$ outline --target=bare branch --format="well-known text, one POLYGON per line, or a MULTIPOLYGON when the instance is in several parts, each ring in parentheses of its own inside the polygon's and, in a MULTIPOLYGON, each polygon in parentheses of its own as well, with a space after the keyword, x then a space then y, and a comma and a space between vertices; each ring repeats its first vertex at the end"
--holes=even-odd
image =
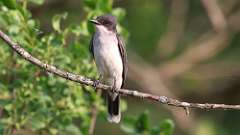
POLYGON ((217 33, 211 30, 203 34, 197 40, 193 41, 193 43, 189 45, 189 48, 188 48, 184 51, 179 56, 172 60, 164 63, 159 66, 159 69, 160 75, 163 79, 164 80, 168 80, 175 77, 188 71, 194 67, 201 62, 202 62, 214 56, 220 52, 224 49, 229 46, 229 40, 235 33, 240 31, 239 23, 240 23, 239 19, 240 15, 240 11, 238 11, 226 17, 228 26, 231 30, 231 34, 230 31, 222 31, 217 33))
POLYGON ((160 38, 158 42, 158 47, 159 55, 163 56, 164 57, 169 57, 176 49, 179 41, 183 35, 184 32, 187 19, 187 15, 189 7, 189 0, 173 0, 171 5, 169 17, 167 25, 166 32, 160 38))
MULTIPOLYGON (((18 44, 11 40, 10 37, 0 30, 0 38, 5 42, 16 52, 22 57, 33 64, 43 69, 60 77, 85 85, 95 87, 104 91, 107 91, 111 89, 111 87, 100 83, 95 83, 95 81, 86 77, 79 75, 64 71, 59 69, 54 66, 44 63, 38 59, 29 54, 29 53, 18 44), (96 86, 93 84, 97 84, 96 86)), ((146 99, 151 101, 155 101, 159 103, 177 107, 190 108, 197 108, 201 109, 214 110, 218 109, 225 110, 229 109, 234 110, 240 110, 240 105, 230 105, 222 104, 196 103, 182 102, 178 100, 164 96, 159 96, 151 94, 140 92, 135 90, 121 89, 117 91, 119 92, 119 94, 127 96, 130 96, 142 99, 146 99)))
POLYGON ((206 10, 212 24, 215 30, 215 31, 220 32, 221 32, 225 31, 226 27, 227 24, 223 13, 220 8, 218 4, 218 1, 216 0, 202 0, 202 3, 206 10))
MULTIPOLYGON (((92 110, 92 117, 90 126, 88 131, 89 135, 94 135, 94 131, 96 124, 96 122, 99 110, 98 109, 96 105, 93 105, 92 110)), ((97 95, 100 96, 101 96, 101 91, 97 91, 97 95)))
POLYGON ((228 46, 228 43, 229 37, 228 33, 214 34, 210 32, 205 35, 202 36, 199 40, 194 42, 195 45, 190 45, 190 47, 180 55, 178 57, 171 61, 165 63, 161 65, 160 66, 159 70, 160 74, 164 80, 166 80, 170 78, 172 78, 185 72, 194 67, 196 64, 214 56, 224 49, 224 48, 228 46))

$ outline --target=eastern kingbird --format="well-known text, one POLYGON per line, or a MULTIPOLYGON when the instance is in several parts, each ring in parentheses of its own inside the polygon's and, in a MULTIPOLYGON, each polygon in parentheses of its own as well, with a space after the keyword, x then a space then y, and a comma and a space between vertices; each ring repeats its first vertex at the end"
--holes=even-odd
POLYGON ((112 90, 108 92, 107 96, 108 114, 108 121, 116 123, 119 123, 121 118, 120 105, 120 96, 117 92, 117 90, 121 89, 123 87, 126 76, 127 67, 126 66, 126 54, 123 42, 120 37, 118 33, 116 28, 117 22, 115 17, 111 15, 102 15, 104 16, 99 16, 95 19, 94 20, 90 20, 95 26, 95 32, 93 36, 92 37, 90 45, 90 51, 92 54, 95 60, 96 65, 100 74, 100 79, 103 83, 107 85, 112 86, 112 90))

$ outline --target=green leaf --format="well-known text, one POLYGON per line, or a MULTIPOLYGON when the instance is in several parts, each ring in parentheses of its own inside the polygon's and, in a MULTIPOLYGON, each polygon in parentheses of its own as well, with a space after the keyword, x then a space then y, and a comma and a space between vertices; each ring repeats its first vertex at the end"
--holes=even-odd
POLYGON ((64 13, 59 15, 55 15, 52 20, 52 25, 54 30, 60 33, 61 31, 61 27, 60 29, 61 25, 61 19, 66 19, 68 14, 66 12, 64 13))
POLYGON ((116 8, 112 10, 112 14, 117 17, 118 21, 122 21, 126 15, 126 13, 124 9, 120 8, 116 8))
POLYGON ((2 0, 3 4, 10 9, 16 9, 17 7, 17 2, 16 1, 18 0, 2 0))
POLYGON ((155 126, 151 129, 150 134, 153 135, 160 135, 160 126, 155 126))
POLYGON ((44 128, 46 125, 44 121, 45 117, 44 119, 44 116, 38 115, 36 116, 34 116, 31 121, 31 125, 34 130, 38 130, 44 128))
POLYGON ((92 9, 94 9, 96 6, 96 0, 84 0, 84 4, 85 4, 87 8, 92 9))
POLYGON ((98 10, 102 11, 106 13, 107 13, 111 12, 112 8, 113 0, 98 0, 97 5, 98 10))
POLYGON ((125 117, 127 118, 124 118, 121 124, 121 129, 127 133, 131 134, 135 133, 135 124, 136 120, 134 118, 130 117, 125 117))
POLYGON ((149 113, 150 112, 146 111, 145 112, 141 114, 138 118, 136 122, 136 126, 137 130, 141 133, 144 131, 148 131, 150 127, 149 120, 149 116, 148 118, 149 113))
POLYGON ((81 130, 80 132, 79 128, 72 124, 70 126, 69 124, 66 128, 66 134, 68 134, 71 135, 69 134, 74 135, 82 135, 81 130))
POLYGON ((174 124, 172 120, 168 119, 164 120, 160 125, 160 131, 161 131, 160 135, 172 135, 173 134, 174 124))
POLYGON ((51 128, 49 129, 51 134, 53 135, 57 135, 58 134, 58 130, 55 128, 51 128))
POLYGON ((89 36, 88 27, 86 22, 84 22, 79 25, 71 25, 71 27, 69 27, 69 31, 76 35, 77 36, 83 35, 84 36, 89 36))
POLYGON ((79 36, 81 34, 82 30, 82 28, 80 26, 76 25, 72 25, 69 29, 69 31, 76 35, 77 36, 79 36))
POLYGON ((0 135, 3 135, 4 133, 4 128, 7 126, 3 123, 2 123, 1 119, 0 122, 0 135))
POLYGON ((38 5, 42 5, 44 2, 44 0, 28 0, 31 2, 38 5))
POLYGON ((127 110, 127 102, 124 100, 122 100, 120 105, 122 113, 123 112, 127 110))
POLYGON ((122 122, 121 125, 121 129, 125 132, 129 134, 140 135, 140 134, 149 135, 172 135, 173 131, 174 125, 172 121, 168 119, 164 120, 160 125, 161 126, 151 126, 149 122, 149 113, 150 112, 146 111, 145 112, 141 114, 137 117, 125 117, 122 122))
MULTIPOLYGON (((9 11, 9 16, 13 17, 11 19, 11 21, 13 21, 18 24, 21 24, 22 23, 22 19, 21 12, 17 10, 13 10, 9 11)), ((16 25, 15 23, 14 25, 16 25)), ((17 24, 17 26, 18 26, 18 25, 17 24)))

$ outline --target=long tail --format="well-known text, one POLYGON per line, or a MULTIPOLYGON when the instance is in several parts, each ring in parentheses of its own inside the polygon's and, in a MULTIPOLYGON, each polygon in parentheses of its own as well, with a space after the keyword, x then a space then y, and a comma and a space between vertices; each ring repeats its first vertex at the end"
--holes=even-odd
POLYGON ((117 95, 115 99, 114 97, 114 101, 111 95, 109 93, 107 96, 108 112, 108 121, 114 123, 119 123, 121 118, 120 105, 120 95, 117 95))

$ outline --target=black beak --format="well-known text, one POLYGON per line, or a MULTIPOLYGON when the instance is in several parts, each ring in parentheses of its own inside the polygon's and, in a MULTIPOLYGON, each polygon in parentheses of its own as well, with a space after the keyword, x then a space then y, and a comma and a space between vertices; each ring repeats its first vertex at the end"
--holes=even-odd
POLYGON ((91 19, 93 20, 88 20, 92 23, 97 25, 101 25, 100 24, 97 20, 91 19))

